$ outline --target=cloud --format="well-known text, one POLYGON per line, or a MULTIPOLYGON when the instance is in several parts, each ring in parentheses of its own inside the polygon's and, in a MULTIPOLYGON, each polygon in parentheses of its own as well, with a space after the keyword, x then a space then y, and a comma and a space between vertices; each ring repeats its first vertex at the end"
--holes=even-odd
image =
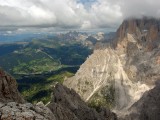
POLYGON ((124 18, 129 17, 139 17, 146 16, 159 18, 160 16, 160 11, 159 13, 160 9, 160 1, 158 0, 140 0, 128 1, 126 0, 122 2, 121 5, 122 11, 124 18))
POLYGON ((135 1, 127 0, 0 0, 0 29, 6 27, 28 27, 42 27, 46 28, 51 27, 66 29, 70 28, 81 29, 87 29, 110 28, 117 28, 121 22, 125 19, 129 17, 137 17, 146 16, 159 17, 160 15, 160 7, 159 9, 160 1, 158 0, 133 0, 135 1))

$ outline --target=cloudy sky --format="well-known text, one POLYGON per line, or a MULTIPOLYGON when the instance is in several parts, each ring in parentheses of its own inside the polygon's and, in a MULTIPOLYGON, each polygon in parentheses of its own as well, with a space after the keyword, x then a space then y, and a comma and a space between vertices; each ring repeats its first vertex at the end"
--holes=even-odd
POLYGON ((125 18, 132 17, 151 16, 156 17, 160 16, 160 0, 0 0, 0 31, 4 31, 9 29, 12 30, 16 29, 17 30, 22 31, 26 28, 30 27, 31 28, 43 28, 48 29, 46 28, 67 29, 83 29, 81 30, 90 29, 116 29, 125 18))

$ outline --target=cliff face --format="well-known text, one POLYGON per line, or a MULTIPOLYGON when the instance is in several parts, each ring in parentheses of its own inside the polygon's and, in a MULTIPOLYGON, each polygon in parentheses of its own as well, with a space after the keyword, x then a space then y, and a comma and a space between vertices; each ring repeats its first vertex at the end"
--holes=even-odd
POLYGON ((160 78, 159 71, 160 73, 160 52, 159 48, 160 40, 160 20, 154 19, 142 18, 144 19, 133 19, 125 20, 117 31, 117 36, 114 42, 114 48, 108 47, 103 50, 95 50, 94 52, 86 61, 80 68, 74 77, 68 79, 63 83, 68 87, 73 88, 84 100, 90 103, 94 103, 96 104, 109 106, 113 109, 120 115, 123 113, 118 113, 118 111, 124 111, 133 105, 136 101, 140 99, 144 92, 149 90, 154 87, 154 83, 160 78))
POLYGON ((149 18, 145 18, 141 19, 133 19, 125 20, 122 24, 117 31, 116 45, 125 48, 127 47, 126 40, 126 36, 128 36, 128 34, 132 35, 133 38, 137 38, 136 39, 135 43, 136 42, 147 51, 152 51, 154 49, 159 47, 160 29, 160 20, 156 19, 149 18))
POLYGON ((143 18, 141 19, 132 19, 124 20, 124 21, 121 25, 117 31, 117 36, 119 39, 123 39, 127 34, 127 33, 137 35, 135 36, 139 36, 140 34, 148 32, 148 35, 146 36, 147 40, 157 40, 159 36, 159 33, 158 35, 160 28, 160 23, 159 19, 149 18, 143 18))
POLYGON ((123 60, 124 64, 124 68, 129 78, 133 81, 142 81, 149 85, 153 84, 160 77, 159 74, 160 69, 159 67, 160 49, 159 51, 160 45, 160 20, 148 18, 145 18, 141 19, 133 19, 126 21, 125 20, 117 31, 116 46, 115 48, 119 56, 125 56, 123 60))
POLYGON ((159 80, 156 84, 155 88, 152 89, 144 94, 139 101, 138 101, 134 104, 133 105, 129 110, 127 115, 124 118, 124 119, 129 120, 129 119, 134 120, 159 120, 160 116, 159 111, 160 113, 160 93, 159 95, 160 89, 160 85, 159 80))

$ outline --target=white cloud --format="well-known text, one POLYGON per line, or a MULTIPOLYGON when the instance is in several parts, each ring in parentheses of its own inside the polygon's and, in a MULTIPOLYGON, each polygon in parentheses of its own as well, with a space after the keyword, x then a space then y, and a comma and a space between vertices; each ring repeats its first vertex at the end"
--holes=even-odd
MULTIPOLYGON (((127 0, 86 0, 86 4, 82 4, 80 1, 82 0, 0 0, 0 26, 21 26, 19 27, 26 26, 49 27, 49 26, 57 28, 78 28, 82 29, 103 28, 116 28, 122 21, 124 19, 128 17, 135 17, 148 16, 159 17, 160 15, 160 1, 158 0, 133 0, 135 1, 127 0)), ((83 0, 83 3, 85 3, 85 0, 83 0)))
POLYGON ((92 5, 91 9, 90 10, 91 17, 89 18, 91 18, 90 21, 91 21, 93 25, 96 25, 93 27, 107 27, 105 26, 111 27, 115 26, 120 23, 122 19, 122 15, 120 6, 116 4, 112 4, 108 1, 104 0, 99 0, 99 1, 92 5))

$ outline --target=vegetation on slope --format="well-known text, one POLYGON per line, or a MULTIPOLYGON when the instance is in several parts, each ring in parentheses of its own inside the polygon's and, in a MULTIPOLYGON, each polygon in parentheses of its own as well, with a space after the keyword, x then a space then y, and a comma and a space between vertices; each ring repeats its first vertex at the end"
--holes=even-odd
POLYGON ((54 40, 34 40, 28 44, 17 49, 16 47, 10 51, 9 50, 6 54, 2 54, 5 49, 1 51, 0 52, 0 66, 4 68, 5 70, 13 75, 18 74, 37 74, 44 73, 50 71, 54 71, 59 69, 65 66, 81 65, 85 60, 88 55, 91 54, 91 50, 84 46, 79 43, 71 42, 72 43, 68 42, 68 43, 60 41, 61 42, 54 40))
POLYGON ((71 68, 66 68, 59 70, 56 71, 52 73, 48 74, 44 74, 28 76, 22 78, 17 80, 19 84, 19 88, 18 88, 27 101, 34 103, 37 103, 39 101, 43 101, 45 103, 49 102, 51 98, 52 87, 58 82, 62 84, 65 79, 65 78, 73 76, 77 68, 73 67, 69 67, 71 68))
POLYGON ((17 81, 19 85, 19 89, 23 96, 30 102, 36 103, 38 101, 42 101, 46 104, 50 99, 51 89, 53 85, 57 82, 58 82, 62 83, 65 78, 65 77, 69 77, 73 75, 78 69, 79 67, 85 60, 92 51, 89 47, 85 46, 79 41, 67 39, 68 40, 62 39, 64 38, 60 39, 57 37, 53 36, 50 36, 46 37, 42 38, 44 39, 39 38, 31 40, 28 41, 30 42, 25 42, 6 44, 1 44, 0 47, 0 66, 15 77, 16 77, 17 81))
POLYGON ((115 105, 114 100, 115 102, 115 90, 113 85, 109 86, 107 86, 103 88, 100 92, 95 93, 92 97, 88 102, 88 105, 91 107, 96 108, 94 109, 99 110, 101 106, 106 107, 112 109, 115 105))

